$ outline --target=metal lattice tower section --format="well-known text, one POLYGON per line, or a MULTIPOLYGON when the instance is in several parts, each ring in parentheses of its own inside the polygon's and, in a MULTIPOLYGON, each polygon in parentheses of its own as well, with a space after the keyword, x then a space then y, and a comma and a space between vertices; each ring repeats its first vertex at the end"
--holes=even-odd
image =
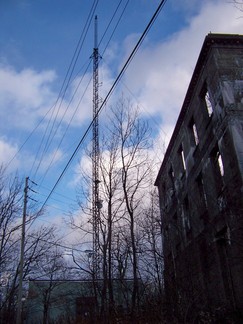
POLYGON ((95 16, 95 27, 94 38, 93 61, 93 128, 92 151, 92 210, 93 232, 93 267, 94 275, 97 279, 99 271, 99 233, 100 211, 101 207, 99 197, 99 135, 99 123, 98 119, 99 101, 99 94, 98 90, 99 86, 98 72, 99 56, 97 38, 97 16, 95 16))

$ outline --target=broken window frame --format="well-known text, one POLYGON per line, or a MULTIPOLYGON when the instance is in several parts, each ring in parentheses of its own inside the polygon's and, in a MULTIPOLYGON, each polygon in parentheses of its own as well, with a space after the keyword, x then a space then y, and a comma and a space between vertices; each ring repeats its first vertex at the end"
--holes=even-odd
POLYGON ((218 147, 217 145, 212 152, 211 155, 214 167, 214 172, 215 170, 218 175, 219 173, 221 177, 224 177, 225 171, 224 165, 223 161, 222 156, 218 147))
POLYGON ((180 159, 181 171, 185 172, 187 170, 186 165, 185 155, 184 152, 182 144, 179 147, 178 151, 179 159, 180 159))
POLYGON ((218 150, 217 158, 217 162, 221 176, 223 177, 225 173, 223 162, 222 156, 218 150))
POLYGON ((189 124, 190 134, 190 135, 192 139, 191 141, 192 141, 195 146, 198 146, 199 142, 198 130, 196 124, 194 120, 194 118, 192 118, 189 124))
POLYGON ((222 192, 224 181, 223 182, 225 171, 223 159, 218 146, 217 144, 212 151, 211 154, 211 159, 212 169, 218 194, 222 192))
POLYGON ((211 118, 213 114, 213 102, 212 97, 210 93, 210 90, 206 82, 205 82, 202 89, 201 94, 200 96, 203 101, 206 108, 207 113, 209 118, 211 118))
POLYGON ((209 117, 211 117, 213 113, 213 110, 212 99, 211 99, 208 91, 206 91, 204 98, 207 110, 209 117))

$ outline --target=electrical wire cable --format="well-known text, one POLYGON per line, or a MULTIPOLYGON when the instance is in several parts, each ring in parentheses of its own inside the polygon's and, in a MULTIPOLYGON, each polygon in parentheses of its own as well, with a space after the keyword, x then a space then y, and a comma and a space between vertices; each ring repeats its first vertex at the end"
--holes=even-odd
POLYGON ((33 236, 35 235, 29 234, 28 236, 40 241, 45 242, 43 243, 47 243, 53 246, 61 247, 65 249, 75 251, 80 252, 82 253, 86 251, 84 250, 80 250, 76 248, 75 248, 65 245, 54 242, 51 242, 47 240, 37 237, 33 236))
MULTIPOLYGON (((35 172, 33 176, 35 178, 38 171, 43 160, 45 154, 49 148, 51 143, 50 140, 51 133, 53 132, 54 125, 68 87, 78 58, 89 28, 94 15, 94 12, 96 8, 98 3, 94 2, 93 6, 90 12, 90 14, 87 20, 82 34, 80 38, 68 70, 58 97, 55 104, 56 106, 61 96, 61 93, 63 93, 59 107, 55 117, 45 146, 43 150, 37 167, 35 172), (70 72, 66 87, 64 88, 69 72, 70 72), (70 69, 73 64, 72 70, 70 69)), ((68 124, 57 147, 49 164, 42 178, 41 183, 43 181, 51 167, 58 151, 66 135, 71 123, 84 96, 91 81, 90 80, 68 124)), ((91 61, 83 74, 83 77, 78 84, 71 98, 61 119, 52 136, 52 140, 54 138, 66 114, 83 79, 87 71, 91 61)), ((127 6, 130 0, 127 1, 117 22, 107 43, 103 52, 103 55, 106 50, 119 24, 127 6)), ((100 42, 101 43, 111 24, 123 0, 121 0, 117 6, 103 35, 100 42)), ((43 136, 41 143, 34 162, 32 166, 35 164, 45 137, 50 124, 50 118, 44 135, 43 136)))
MULTIPOLYGON (((50 164, 47 169, 46 173, 51 166, 53 161, 55 158, 56 153, 60 147, 63 140, 66 135, 67 132, 80 104, 85 94, 92 79, 93 78, 91 78, 88 83, 82 96, 70 120, 62 137, 61 141, 60 141, 53 158, 50 164)), ((127 0, 127 1, 123 10, 117 22, 107 43, 103 52, 103 55, 108 46, 115 32, 115 31, 119 24, 127 6, 129 2, 129 0, 127 0)), ((112 22, 123 0, 120 0, 119 4, 118 4, 116 9, 111 18, 99 43, 99 45, 100 45, 112 22)), ((70 105, 85 75, 90 65, 91 61, 90 61, 88 66, 85 71, 81 80, 76 88, 76 89, 71 99, 63 116, 59 123, 59 126, 63 120, 64 116, 65 116, 66 112, 70 105)), ((90 18, 93 18, 93 14, 92 17, 90 18)))
MULTIPOLYGON (((43 160, 45 154, 49 148, 51 142, 57 131, 60 126, 61 122, 60 121, 58 125, 54 134, 52 135, 55 124, 65 95, 70 84, 73 73, 79 56, 81 51, 89 29, 99 0, 94 0, 93 4, 90 11, 84 27, 81 35, 72 58, 63 82, 56 101, 53 108, 55 108, 60 100, 53 122, 52 120, 52 126, 50 127, 51 120, 53 117, 55 109, 52 110, 52 115, 48 122, 48 124, 42 138, 37 154, 39 154, 39 152, 46 136, 49 128, 50 128, 49 134, 48 136, 37 167, 35 172, 35 176, 43 160)), ((37 159, 37 155, 36 156, 35 163, 37 159)))
POLYGON ((113 20, 123 0, 120 0, 120 1, 117 6, 107 26, 98 44, 98 48, 99 47, 103 40, 113 20))
MULTIPOLYGON (((87 84, 81 97, 70 119, 61 138, 50 162, 40 182, 42 183, 44 180, 55 159, 57 153, 60 148, 63 141, 67 133, 73 119, 76 114, 79 107, 85 95, 92 80, 92 77, 91 77, 87 84)), ((66 114, 67 110, 70 106, 84 78, 85 74, 87 71, 90 65, 90 63, 89 63, 83 76, 79 82, 67 107, 59 123, 59 127, 66 114)))
MULTIPOLYGON (((101 55, 102 57, 106 51, 107 47, 108 47, 110 42, 111 42, 112 37, 113 37, 116 30, 124 14, 130 0, 127 0, 127 1, 124 8, 123 9, 121 14, 114 28, 112 34, 111 32, 110 38, 109 38, 107 43, 101 55)), ((113 16, 111 20, 112 22, 113 18, 113 16)), ((104 36, 106 32, 107 31, 105 31, 104 36)), ((101 44, 101 41, 100 42, 101 44)))
MULTIPOLYGON (((47 168, 45 173, 42 178, 41 182, 44 182, 43 181, 51 167, 58 151, 66 135, 72 121, 77 112, 78 109, 91 81, 92 81, 92 77, 88 83, 78 104, 76 107, 75 111, 74 111, 70 120, 55 151, 51 160, 47 168)), ((72 98, 71 98, 61 119, 58 126, 55 131, 53 137, 54 137, 64 118, 67 112, 67 111, 71 104, 84 77, 90 65, 91 61, 90 61, 88 66, 83 74, 82 78, 78 84, 73 94, 72 98)), ((107 48, 122 17, 129 2, 129 0, 127 0, 127 1, 124 8, 108 41, 103 52, 104 53, 107 48)), ((122 2, 122 0, 121 0, 117 6, 115 11, 112 16, 99 43, 100 44, 101 43, 111 24, 122 2)), ((37 172, 40 164, 46 151, 47 150, 43 150, 42 157, 40 161, 36 171, 35 176, 37 172)), ((88 29, 87 29, 85 34, 85 38, 86 37, 88 29)), ((88 28, 90 26, 91 20, 90 21, 88 28)), ((77 59, 76 58, 75 65, 77 61, 77 59)), ((93 18, 93 15, 90 17, 93 18)), ((82 44, 83 46, 83 41, 82 44)), ((66 88, 65 91, 66 93, 66 88)), ((62 101, 60 104, 61 105, 62 101)))
POLYGON ((120 80, 137 52, 143 41, 153 24, 163 7, 166 2, 166 0, 162 0, 156 10, 145 29, 128 58, 122 68, 120 72, 116 78, 101 105, 97 111, 96 115, 93 118, 88 127, 84 133, 78 144, 68 161, 63 170, 59 176, 53 187, 43 204, 41 208, 41 210, 42 210, 51 196, 66 172, 72 161, 76 155, 81 145, 84 141, 91 128, 93 124, 95 119, 102 110, 103 109, 114 90, 120 80))

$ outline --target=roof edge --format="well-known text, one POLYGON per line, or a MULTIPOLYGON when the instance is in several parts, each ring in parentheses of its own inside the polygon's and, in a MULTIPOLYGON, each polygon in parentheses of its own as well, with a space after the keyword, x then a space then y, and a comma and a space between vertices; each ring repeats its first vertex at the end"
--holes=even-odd
POLYGON ((187 110, 188 105, 191 100, 192 94, 196 84, 197 84, 200 73, 204 65, 205 59, 213 45, 217 45, 236 44, 243 43, 243 35, 237 34, 229 34, 213 33, 209 33, 205 38, 202 47, 196 64, 193 72, 192 77, 187 90, 183 104, 180 112, 173 132, 169 143, 164 156, 162 163, 155 181, 154 185, 158 187, 160 177, 163 170, 168 160, 170 152, 174 144, 176 138, 180 129, 182 124, 183 118, 187 110))

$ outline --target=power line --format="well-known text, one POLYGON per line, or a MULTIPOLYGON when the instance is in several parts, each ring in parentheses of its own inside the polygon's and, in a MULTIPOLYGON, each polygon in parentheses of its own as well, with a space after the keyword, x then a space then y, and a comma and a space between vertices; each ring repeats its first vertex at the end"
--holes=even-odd
MULTIPOLYGON (((43 160, 45 152, 47 151, 50 146, 51 142, 57 131, 75 95, 82 81, 79 82, 73 95, 54 133, 52 135, 55 122, 65 95, 68 88, 79 56, 89 29, 93 16, 98 4, 98 0, 95 0, 90 11, 81 35, 73 55, 60 90, 56 101, 50 109, 46 113, 42 118, 35 128, 34 128, 13 157, 8 163, 7 168, 20 152, 31 137, 43 122, 49 113, 52 112, 38 148, 34 161, 31 168, 30 174, 32 174, 32 171, 37 161, 37 159, 43 145, 44 147, 34 174, 32 177, 35 178, 38 171, 43 160), (47 135, 48 129, 55 112, 59 100, 61 100, 53 122, 45 145, 44 145, 44 140, 47 135)), ((80 104, 85 93, 91 81, 90 80, 72 116, 60 141, 52 159, 42 179, 42 182, 52 164, 57 152, 60 147, 80 104)), ((123 0, 120 0, 115 11, 112 16, 108 25, 99 43, 101 43, 115 16, 123 0)), ((104 53, 109 44, 114 33, 123 15, 129 1, 128 0, 116 25, 107 43, 103 52, 104 53)), ((90 60, 88 66, 90 66, 90 60)), ((88 68, 86 68, 85 74, 88 68)))
MULTIPOLYGON (((99 0, 94 0, 90 11, 84 27, 81 35, 70 63, 66 74, 60 90, 57 98, 56 101, 41 119, 26 138, 18 150, 14 155, 9 161, 6 166, 7 169, 9 166, 16 157, 21 151, 25 145, 33 135, 43 122, 48 114, 52 111, 52 113, 45 131, 38 149, 31 169, 32 170, 37 160, 37 158, 44 140, 45 135, 46 136, 50 121, 54 113, 53 108, 55 108, 60 98, 64 96, 70 83, 71 77, 73 74, 74 68, 75 66, 81 50, 86 36, 93 18, 95 10, 96 10, 99 0), (65 85, 66 82, 66 87, 65 85)), ((39 162, 35 175, 36 174, 39 168, 41 162, 39 162)), ((41 161, 42 161, 43 157, 43 153, 42 156, 41 161)))
MULTIPOLYGON (((106 104, 112 93, 128 67, 135 55, 141 45, 143 41, 153 24, 163 7, 166 2, 166 0, 162 0, 159 5, 144 31, 140 37, 138 41, 133 50, 129 56, 120 72, 116 78, 102 103, 99 108, 97 112, 97 116, 99 114, 106 104)), ((63 170, 57 180, 42 206, 41 209, 44 208, 45 205, 56 188, 59 183, 66 172, 69 166, 76 155, 81 145, 84 141, 93 125, 96 116, 95 115, 84 133, 77 146, 72 154, 63 170)))
MULTIPOLYGON (((70 104, 67 106, 65 111, 55 130, 54 134, 53 132, 55 123, 58 115, 66 93, 70 83, 76 64, 82 48, 92 21, 93 16, 99 1, 100 0, 94 0, 93 4, 90 11, 84 27, 73 56, 67 72, 60 91, 57 99, 55 105, 55 109, 56 107, 58 102, 61 97, 60 103, 59 104, 53 121, 44 148, 42 152, 41 157, 36 170, 35 174, 36 174, 44 157, 45 152, 46 153, 50 146, 51 142, 53 139, 58 130, 70 104)), ((43 136, 42 141, 40 145, 42 145, 43 142, 50 124, 51 119, 50 119, 47 126, 46 130, 43 136)), ((54 108, 52 115, 53 116, 55 110, 54 108)))
MULTIPOLYGON (((68 197, 68 196, 56 191, 55 190, 55 194, 66 199, 70 201, 76 202, 76 200, 72 199, 74 198, 68 197)), ((47 187, 42 185, 38 185, 38 187, 42 188, 48 191, 52 190, 51 189, 47 187)), ((44 194, 43 196, 45 196, 44 194)))
MULTIPOLYGON (((75 115, 88 88, 92 79, 92 77, 91 77, 84 91, 82 96, 77 105, 75 111, 74 111, 70 120, 56 149, 52 159, 49 165, 46 169, 46 171, 41 181, 43 181, 54 160, 57 153, 66 135, 72 121, 75 115)), ((91 61, 90 61, 84 73, 82 78, 78 84, 70 101, 69 102, 65 111, 53 136, 54 137, 63 119, 66 114, 67 110, 70 106, 71 102, 72 102, 77 91, 90 65, 91 61)), ((104 51, 103 49, 103 54, 104 54, 113 36, 115 31, 119 24, 127 6, 129 2, 129 0, 127 0, 127 1, 123 10, 118 20, 106 45, 104 51)), ((117 6, 117 7, 111 18, 99 43, 100 44, 101 43, 111 24, 122 2, 122 0, 121 0, 117 6)), ((91 15, 89 21, 89 25, 90 27, 91 20, 93 17, 93 15, 91 15)), ((44 155, 45 151, 43 151, 42 158, 44 155)), ((87 34, 88 28, 85 34, 85 37, 87 34)), ((75 65, 76 63, 77 59, 76 61, 75 59, 75 65)), ((36 172, 36 174, 38 170, 37 168, 36 172)), ((83 46, 83 41, 82 44, 83 46)), ((66 88, 65 91, 66 93, 66 88)))
MULTIPOLYGON (((45 243, 47 243, 53 246, 56 246, 61 247, 65 249, 74 251, 79 252, 85 252, 85 250, 82 250, 75 248, 65 245, 55 242, 53 242, 37 237, 31 234, 28 234, 28 236, 39 241, 41 241, 45 243)), ((85 244, 84 242, 83 244, 85 244)))
MULTIPOLYGON (((42 178, 41 183, 42 183, 48 171, 52 165, 56 155, 67 133, 73 119, 79 107, 84 96, 87 91, 89 86, 92 79, 92 77, 91 77, 85 88, 83 93, 74 111, 64 132, 52 158, 47 168, 46 167, 46 171, 42 178)), ((75 94, 76 94, 79 87, 84 78, 85 74, 87 71, 90 65, 90 61, 89 63, 83 75, 83 76, 79 82, 69 103, 66 108, 65 112, 61 119, 59 123, 59 127, 65 116, 68 108, 70 107, 70 105, 74 98, 75 94)), ((57 130, 57 128, 55 132, 54 136, 56 134, 57 130)))
MULTIPOLYGON (((124 8, 123 9, 123 10, 115 26, 107 43, 102 53, 102 57, 103 56, 112 38, 113 37, 116 30, 124 14, 129 2, 129 0, 127 0, 127 1, 124 8)), ((116 11, 117 11, 119 6, 120 6, 121 0, 115 12, 112 17, 110 22, 108 26, 109 26, 115 15, 116 11)), ((100 44, 102 40, 106 32, 106 30, 100 42, 100 44)))

